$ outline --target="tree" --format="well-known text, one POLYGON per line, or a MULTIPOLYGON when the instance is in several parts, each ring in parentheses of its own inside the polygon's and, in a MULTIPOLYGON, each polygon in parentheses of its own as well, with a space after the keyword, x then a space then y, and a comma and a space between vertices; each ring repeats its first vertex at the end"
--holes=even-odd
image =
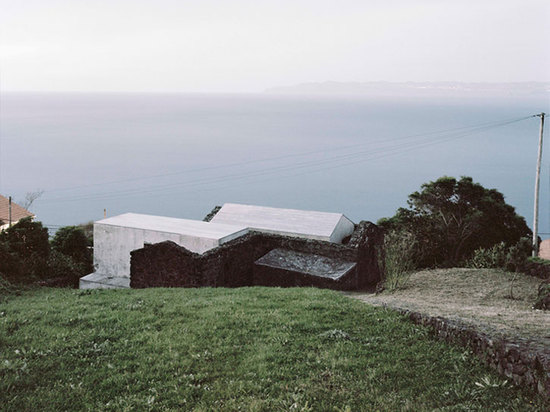
POLYGON ((422 267, 438 265, 455 265, 471 256, 476 248, 488 248, 500 242, 510 246, 518 242, 521 237, 530 236, 531 232, 526 223, 524 218, 516 214, 514 207, 505 203, 503 194, 494 189, 487 189, 473 181, 471 177, 463 177, 459 180, 445 176, 433 182, 426 183, 421 186, 421 191, 412 193, 408 200, 408 209, 400 208, 392 218, 380 220, 379 224, 385 228, 404 229, 414 234, 418 244, 416 255, 417 264, 422 267))
POLYGON ((15 281, 24 283, 32 281, 38 278, 43 278, 48 276, 48 269, 47 264, 50 253, 50 247, 47 227, 45 229, 41 223, 32 221, 32 218, 28 217, 20 220, 14 225, 0 233, 0 258, 2 262, 0 269, 3 275, 15 281))
POLYGON ((25 209, 29 210, 33 203, 39 198, 43 195, 44 191, 45 190, 39 189, 33 192, 27 192, 25 196, 25 198, 23 202, 21 202, 21 206, 25 209))
POLYGON ((59 229, 52 240, 51 245, 53 250, 69 257, 78 265, 81 266, 83 271, 87 273, 91 272, 93 268, 92 263, 92 256, 90 241, 81 227, 77 226, 67 226, 59 229))

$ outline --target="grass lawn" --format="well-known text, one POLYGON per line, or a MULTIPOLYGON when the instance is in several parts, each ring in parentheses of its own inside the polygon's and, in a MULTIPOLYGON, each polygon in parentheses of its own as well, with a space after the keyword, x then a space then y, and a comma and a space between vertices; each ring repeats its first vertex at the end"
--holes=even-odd
POLYGON ((545 410, 549 406, 535 395, 512 386, 483 366, 464 349, 447 345, 432 338, 428 330, 414 325, 397 314, 344 297, 335 292, 308 288, 295 289, 255 288, 234 289, 162 289, 93 291, 45 288, 27 291, 0 301, 0 409, 10 411, 35 410, 113 410, 280 411, 463 410, 545 410))

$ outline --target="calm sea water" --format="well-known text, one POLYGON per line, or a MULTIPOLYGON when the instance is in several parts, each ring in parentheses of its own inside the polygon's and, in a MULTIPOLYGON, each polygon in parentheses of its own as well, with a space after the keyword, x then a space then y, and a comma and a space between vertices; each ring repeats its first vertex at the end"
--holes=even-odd
MULTIPOLYGON (((455 176, 468 175, 487 187, 499 189, 530 225, 539 127, 539 118, 534 118, 473 133, 468 129, 451 132, 442 132, 469 126, 515 119, 549 110, 549 100, 511 99, 398 99, 256 95, 122 94, 51 94, 5 93, 0 96, 0 193, 22 200, 27 192, 43 189, 44 193, 31 208, 40 220, 52 227, 102 219, 105 208, 109 216, 131 211, 200 220, 214 205, 235 202, 281 207, 343 212, 354 221, 376 219, 392 215, 421 184, 444 175, 455 176)), ((541 186, 541 232, 550 232, 550 160, 545 146, 541 186)))

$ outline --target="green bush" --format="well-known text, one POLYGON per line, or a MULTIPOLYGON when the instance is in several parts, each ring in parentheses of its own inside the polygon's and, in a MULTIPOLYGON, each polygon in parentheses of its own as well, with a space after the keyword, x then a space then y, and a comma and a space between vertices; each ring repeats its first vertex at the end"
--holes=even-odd
POLYGON ((550 310, 550 281, 546 281, 541 283, 538 289, 538 295, 533 308, 536 309, 546 310, 550 310))
POLYGON ((31 283, 37 280, 46 278, 48 274, 47 262, 50 254, 50 247, 47 228, 44 228, 40 222, 34 222, 29 218, 25 218, 6 230, 0 233, 0 255, 1 259, 0 268, 0 272, 13 283, 31 283))
POLYGON ((501 268, 505 266, 507 259, 508 249, 503 241, 488 249, 480 248, 474 251, 472 258, 467 261, 466 266, 474 268, 501 268))
POLYGON ((47 228, 43 227, 41 222, 35 222, 30 218, 24 218, 14 225, 0 233, 0 241, 6 243, 11 251, 22 258, 27 258, 31 256, 47 259, 50 251, 49 237, 47 228))
POLYGON ((411 272, 415 267, 414 256, 414 252, 416 245, 416 238, 410 233, 405 231, 391 230, 385 234, 383 246, 383 253, 379 253, 380 259, 379 266, 383 268, 383 278, 381 284, 382 288, 392 291, 404 286, 411 272))
POLYGON ((523 271, 523 269, 527 260, 530 256, 533 249, 531 239, 523 237, 514 245, 509 248, 506 258, 506 269, 510 271, 514 271, 518 272, 523 271))
POLYGON ((52 249, 58 253, 70 257, 80 269, 78 270, 84 274, 92 272, 93 268, 93 261, 90 240, 86 235, 82 227, 76 226, 67 226, 59 229, 55 235, 51 242, 52 249))
POLYGON ((474 251, 473 257, 466 261, 465 266, 475 268, 502 268, 511 271, 523 271, 527 260, 532 250, 531 241, 527 238, 521 238, 516 244, 508 247, 503 241, 489 248, 480 248, 474 251))
POLYGON ((50 255, 48 262, 48 269, 49 279, 55 281, 55 285, 70 286, 77 287, 78 285, 79 278, 89 273, 87 265, 77 262, 71 257, 55 250, 53 250, 50 255))
POLYGON ((0 303, 1 303, 6 300, 9 296, 18 295, 22 294, 21 293, 21 288, 13 284, 0 273, 0 303))

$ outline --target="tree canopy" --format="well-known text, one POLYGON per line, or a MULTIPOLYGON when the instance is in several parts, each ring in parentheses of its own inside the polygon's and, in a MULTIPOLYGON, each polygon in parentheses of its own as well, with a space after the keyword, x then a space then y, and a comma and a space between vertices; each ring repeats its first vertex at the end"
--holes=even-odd
POLYGON ((488 248, 500 242, 504 242, 510 246, 518 242, 520 238, 530 236, 531 232, 524 219, 516 213, 514 208, 505 202, 503 194, 495 189, 487 189, 478 183, 474 183, 472 177, 461 177, 459 181, 453 177, 444 176, 435 181, 423 184, 420 190, 409 195, 408 208, 400 208, 393 217, 380 220, 379 224, 383 227, 404 230, 413 234, 418 242, 417 252, 415 257, 419 266, 424 267, 439 265, 454 265, 470 257, 477 248, 488 248))

